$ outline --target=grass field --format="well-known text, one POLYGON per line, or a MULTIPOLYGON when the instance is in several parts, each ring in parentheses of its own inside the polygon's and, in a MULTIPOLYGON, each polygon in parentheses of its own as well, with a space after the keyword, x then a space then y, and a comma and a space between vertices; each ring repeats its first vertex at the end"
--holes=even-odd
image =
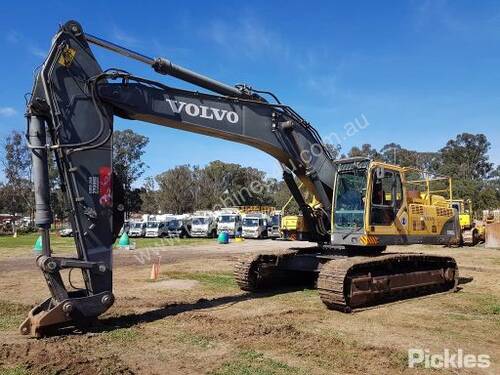
MULTIPOLYGON (((17 256, 31 253, 35 243, 39 235, 38 233, 31 233, 19 235, 15 238, 11 236, 0 236, 0 255, 5 256, 17 256)), ((138 249, 176 245, 198 245, 207 244, 215 241, 214 239, 196 238, 187 238, 183 239, 177 238, 130 238, 131 243, 138 249)), ((75 248, 73 237, 61 237, 55 232, 51 234, 51 247, 55 253, 71 253, 75 248)))
MULTIPOLYGON (((349 314, 326 310, 316 289, 293 288, 253 294, 244 293, 238 288, 232 274, 236 260, 243 255, 289 247, 290 243, 269 240, 236 242, 221 246, 213 240, 188 239, 157 249, 162 259, 160 277, 154 281, 150 279, 151 263, 138 261, 134 256, 148 251, 115 251, 114 256, 113 283, 116 300, 111 309, 100 317, 99 324, 87 331, 37 340, 18 335, 18 327, 32 306, 48 296, 47 288, 42 276, 27 256, 10 257, 0 254, 0 375, 69 374, 93 375, 102 373, 141 374, 275 375, 391 374, 499 374, 500 346, 500 286, 498 282, 500 251, 478 247, 453 249, 436 246, 392 247, 389 251, 416 252, 453 256, 458 261, 461 276, 473 276, 473 282, 462 285, 457 293, 440 294, 375 307, 349 314), (436 355, 448 348, 452 354, 460 349, 467 354, 485 354, 491 357, 491 366, 487 368, 429 370, 423 367, 408 368, 408 352, 410 348, 424 349, 436 355)), ((139 248, 155 247, 163 242, 158 239, 135 239, 139 248)), ((22 236, 17 241, 28 244, 29 248, 11 248, 11 252, 29 251, 36 236, 22 236)), ((53 241, 61 246, 72 246, 72 239, 55 237, 53 241)), ((14 240, 1 238, 3 245, 14 240)), ((308 246, 298 241, 291 246, 308 246)), ((82 282, 73 274, 77 287, 82 282)))

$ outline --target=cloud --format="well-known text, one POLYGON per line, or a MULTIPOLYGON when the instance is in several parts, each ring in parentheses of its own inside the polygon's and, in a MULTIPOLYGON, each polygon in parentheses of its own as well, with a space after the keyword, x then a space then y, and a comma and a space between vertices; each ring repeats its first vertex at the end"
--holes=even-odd
POLYGON ((33 55, 37 57, 44 58, 47 56, 47 52, 42 50, 42 49, 35 46, 29 46, 28 49, 29 52, 33 55))
POLYGON ((284 59, 288 59, 290 55, 290 47, 286 40, 277 32, 263 24, 258 18, 251 16, 246 16, 238 19, 230 23, 224 20, 215 20, 210 23, 207 29, 203 28, 203 32, 211 41, 233 53, 242 54, 251 59, 257 59, 264 55, 269 56, 279 56, 284 59))
POLYGON ((48 52, 38 47, 33 43, 31 39, 26 37, 22 34, 14 30, 12 30, 6 34, 5 38, 7 42, 13 45, 19 45, 25 48, 27 52, 36 57, 41 58, 45 58, 48 52))
POLYGON ((142 43, 141 39, 127 32, 115 25, 114 25, 112 29, 112 38, 117 41, 121 42, 127 45, 137 45, 142 43))
POLYGON ((13 116, 17 114, 17 112, 14 108, 10 107, 0 107, 0 116, 5 117, 9 117, 13 116))
POLYGON ((485 7, 486 10, 478 10, 474 12, 468 12, 456 2, 451 2, 447 0, 424 0, 422 1, 412 1, 412 7, 413 21, 414 27, 417 32, 432 30, 435 34, 439 35, 444 32, 444 35, 451 34, 455 40, 458 36, 464 40, 491 39, 497 40, 500 36, 500 12, 494 7, 485 7))

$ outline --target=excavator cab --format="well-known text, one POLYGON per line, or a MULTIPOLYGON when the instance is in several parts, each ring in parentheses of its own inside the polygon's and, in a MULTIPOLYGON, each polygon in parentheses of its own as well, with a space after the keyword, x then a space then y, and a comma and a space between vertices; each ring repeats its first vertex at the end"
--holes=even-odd
POLYGON ((413 169, 405 168, 364 158, 352 158, 338 161, 332 209, 332 244, 348 247, 367 247, 375 252, 384 250, 387 245, 422 243, 448 243, 454 241, 458 234, 457 217, 452 209, 447 207, 445 198, 435 193, 443 191, 431 190, 431 181, 443 181, 442 178, 418 180, 411 179, 413 169))

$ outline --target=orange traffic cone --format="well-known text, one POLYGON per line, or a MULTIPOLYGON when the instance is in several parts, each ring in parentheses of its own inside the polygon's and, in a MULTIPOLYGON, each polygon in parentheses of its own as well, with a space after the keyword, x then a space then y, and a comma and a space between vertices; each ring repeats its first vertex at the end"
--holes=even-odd
POLYGON ((160 272, 160 257, 158 257, 158 260, 152 264, 152 267, 150 277, 151 280, 157 280, 159 276, 160 272))

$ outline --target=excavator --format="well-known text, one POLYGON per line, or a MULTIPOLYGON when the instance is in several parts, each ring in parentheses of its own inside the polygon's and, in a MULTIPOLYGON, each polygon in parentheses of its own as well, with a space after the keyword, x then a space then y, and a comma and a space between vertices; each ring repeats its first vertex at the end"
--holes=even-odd
MULTIPOLYGON (((269 154, 280 162, 283 168, 283 178, 299 206, 310 231, 310 241, 318 244, 307 248, 265 252, 242 259, 235 267, 235 277, 241 289, 254 292, 307 280, 316 283, 322 300, 328 308, 346 312, 363 307, 432 293, 454 291, 458 282, 458 265, 452 257, 411 253, 382 253, 387 245, 425 242, 427 230, 413 235, 407 231, 411 207, 403 202, 407 194, 402 187, 400 174, 387 166, 371 167, 371 161, 364 158, 335 161, 315 129, 289 106, 282 104, 273 93, 255 89, 247 85, 230 86, 177 65, 164 58, 152 58, 87 33, 77 21, 67 21, 54 37, 47 57, 37 74, 27 106, 28 141, 31 152, 36 212, 34 220, 42 236, 42 252, 36 260, 50 290, 50 297, 32 309, 20 327, 20 333, 39 337, 73 327, 86 326, 111 307, 115 299, 112 288, 112 247, 123 224, 125 207, 123 185, 112 171, 113 116, 131 120, 137 120, 250 145, 269 154), (48 155, 54 155, 76 244, 76 257, 53 256, 49 232, 52 220, 48 171, 48 155), (148 65, 157 73, 170 76, 196 86, 196 91, 180 89, 118 69, 102 70, 89 45, 95 45, 148 65), (64 270, 80 270, 84 287, 74 288, 70 278, 68 287, 62 279, 64 270), (297 184, 301 182, 319 203, 314 208, 307 204, 297 184), (366 178, 376 181, 365 190, 366 178)), ((450 217, 429 229, 432 238, 445 241, 455 235, 456 218, 450 217)), ((425 206, 414 204, 421 228, 428 222, 425 206)))

